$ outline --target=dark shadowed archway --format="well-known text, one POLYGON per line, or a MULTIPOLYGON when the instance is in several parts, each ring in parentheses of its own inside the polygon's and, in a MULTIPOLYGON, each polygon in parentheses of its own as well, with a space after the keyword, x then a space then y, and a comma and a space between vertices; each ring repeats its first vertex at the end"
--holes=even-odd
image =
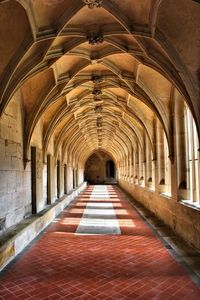
POLYGON ((110 179, 115 179, 115 170, 116 170, 114 161, 112 159, 108 154, 102 151, 97 151, 90 156, 86 162, 85 167, 85 179, 88 183, 93 184, 105 184, 110 182, 110 179))

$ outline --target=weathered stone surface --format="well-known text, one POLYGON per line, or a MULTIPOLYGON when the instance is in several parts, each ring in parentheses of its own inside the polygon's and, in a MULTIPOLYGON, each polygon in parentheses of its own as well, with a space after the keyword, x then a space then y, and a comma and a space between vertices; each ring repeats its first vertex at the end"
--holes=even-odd
POLYGON ((185 240, 196 247, 200 249, 200 224, 199 211, 191 208, 189 208, 184 205, 179 203, 172 198, 168 198, 164 196, 150 191, 146 188, 141 188, 140 186, 131 184, 128 182, 120 179, 119 183, 121 187, 125 190, 137 201, 146 207, 150 211, 152 212, 160 219, 185 240))
POLYGON ((31 200, 31 175, 30 170, 24 170, 23 166, 22 153, 23 143, 22 145, 23 135, 21 119, 22 118, 21 103, 21 99, 18 93, 16 95, 7 107, 5 113, 0 120, 0 217, 5 218, 5 227, 0 230, 3 231, 7 228, 21 221, 24 217, 27 205, 30 206, 31 200))
MULTIPOLYGON (((75 190, 69 195, 63 197, 58 203, 54 204, 47 209, 43 211, 39 214, 32 217, 21 222, 12 229, 11 229, 6 232, 1 240, 2 242, 0 246, 0 270, 2 269, 18 254, 52 221, 58 214, 62 212, 65 207, 70 204, 70 203, 79 193, 85 189, 87 183, 83 183, 80 187, 75 190)), ((12 219, 17 217, 18 214, 20 220, 20 214, 24 214, 23 208, 16 210, 16 214, 14 213, 9 214, 6 221, 12 223, 12 219)), ((19 219, 14 221, 19 222, 19 219)))

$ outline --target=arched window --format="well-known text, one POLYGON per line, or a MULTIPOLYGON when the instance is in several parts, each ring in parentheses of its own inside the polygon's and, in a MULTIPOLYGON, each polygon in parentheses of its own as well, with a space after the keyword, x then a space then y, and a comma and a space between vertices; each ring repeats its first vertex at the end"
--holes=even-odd
POLYGON ((189 197, 188 202, 194 205, 200 206, 200 192, 199 188, 200 184, 199 179, 200 179, 199 162, 199 143, 197 131, 195 123, 192 114, 187 106, 186 108, 185 106, 185 133, 186 131, 185 137, 186 153, 187 175, 187 187, 189 190, 189 197))

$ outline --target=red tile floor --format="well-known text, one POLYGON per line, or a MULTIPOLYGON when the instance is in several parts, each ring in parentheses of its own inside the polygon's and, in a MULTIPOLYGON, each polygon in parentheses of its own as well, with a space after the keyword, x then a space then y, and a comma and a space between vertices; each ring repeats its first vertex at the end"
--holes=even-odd
MULTIPOLYGON (((89 198, 94 186, 90 186, 53 222, 46 231, 23 252, 2 274, 0 278, 0 299, 83 299, 87 300, 94 299, 118 300, 125 299, 178 299, 195 300, 200 299, 200 290, 192 281, 182 266, 178 264, 163 245, 155 236, 149 227, 127 201, 125 195, 115 186, 107 186, 110 199, 104 199, 105 195, 100 198, 89 198), (121 234, 97 234, 77 233, 77 229, 87 203, 101 203, 102 201, 112 203, 121 232, 121 234)), ((90 217, 98 222, 100 216, 93 214, 90 217)), ((101 217, 107 219, 116 217, 108 215, 101 217)))

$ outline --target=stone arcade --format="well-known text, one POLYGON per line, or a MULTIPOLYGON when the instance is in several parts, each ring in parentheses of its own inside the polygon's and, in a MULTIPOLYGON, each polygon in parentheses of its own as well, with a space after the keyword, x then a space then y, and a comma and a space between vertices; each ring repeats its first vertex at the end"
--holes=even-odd
POLYGON ((82 0, 2 0, 0 4, 0 216, 0 269, 2 269, 31 241, 81 192, 86 188, 87 182, 94 184, 117 184, 127 192, 139 203, 153 214, 178 236, 197 249, 200 249, 200 177, 199 148, 200 126, 200 5, 198 1, 186 0, 82 0))

